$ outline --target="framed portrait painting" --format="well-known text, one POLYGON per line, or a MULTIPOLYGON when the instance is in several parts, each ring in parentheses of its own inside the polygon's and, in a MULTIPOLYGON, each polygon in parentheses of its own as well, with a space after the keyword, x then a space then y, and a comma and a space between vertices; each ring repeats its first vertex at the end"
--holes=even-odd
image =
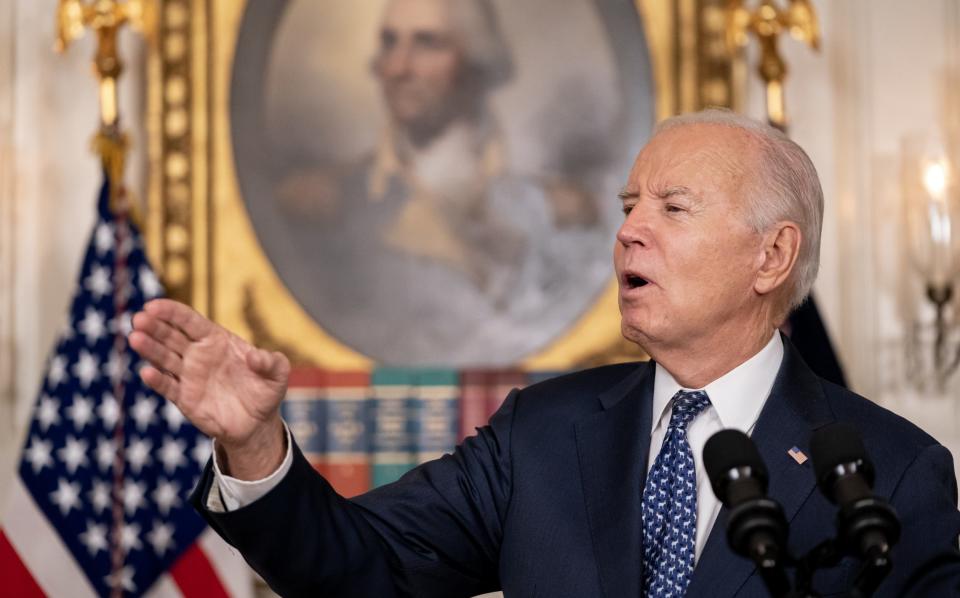
POLYGON ((610 252, 622 215, 616 197, 636 154, 660 117, 708 104, 731 105, 737 68, 722 50, 723 12, 718 2, 629 2, 622 0, 369 0, 362 3, 308 0, 245 2, 175 0, 165 3, 156 50, 151 58, 152 171, 148 243, 170 292, 259 344, 284 350, 296 361, 334 368, 364 368, 373 364, 558 369, 616 358, 621 348, 610 252))

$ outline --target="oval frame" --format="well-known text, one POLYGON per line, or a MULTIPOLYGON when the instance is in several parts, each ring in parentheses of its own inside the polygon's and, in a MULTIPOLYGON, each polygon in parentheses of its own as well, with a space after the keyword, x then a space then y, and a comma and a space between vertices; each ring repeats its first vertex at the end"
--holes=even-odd
MULTIPOLYGON (((276 202, 276 180, 271 178, 275 147, 271 143, 269 86, 278 34, 290 23, 287 10, 299 5, 292 0, 248 3, 241 20, 231 76, 230 123, 235 164, 242 199, 261 246, 284 285, 320 328, 346 348, 395 365, 438 365, 464 367, 507 367, 549 349, 587 314, 609 285, 610 276, 597 269, 611 270, 610 246, 619 220, 612 200, 631 162, 633 153, 649 134, 655 121, 654 79, 644 29, 633 5, 609 0, 584 0, 583 7, 597 15, 602 37, 608 41, 612 60, 610 96, 618 98, 621 111, 609 122, 609 129, 593 131, 593 136, 611 144, 605 168, 607 180, 612 175, 616 181, 590 201, 603 216, 589 234, 589 245, 570 249, 585 233, 581 232, 563 238, 563 231, 547 225, 549 244, 561 250, 563 263, 584 262, 576 267, 566 266, 567 277, 549 282, 561 300, 514 315, 492 312, 485 317, 476 314, 491 304, 474 286, 461 284, 434 266, 417 266, 419 260, 399 257, 369 238, 371 217, 382 218, 387 206, 376 206, 356 184, 343 205, 371 205, 346 247, 358 246, 364 257, 349 270, 317 249, 324 244, 317 227, 284 218, 276 202), (429 275, 431 290, 405 305, 386 292, 352 296, 341 315, 326 315, 332 310, 328 297, 342 294, 325 292, 317 278, 323 271, 337 285, 382 285, 380 278, 392 268, 370 280, 371 260, 392 259, 392 267, 410 268, 411 275, 429 275), (459 292, 458 305, 470 301, 473 309, 446 309, 447 298, 434 305, 428 322, 417 320, 424 303, 459 292), (381 312, 397 320, 388 327, 366 324, 381 312), (419 340, 414 344, 397 341, 396 326, 401 326, 399 338, 419 340), (363 301, 376 301, 357 312, 355 305, 363 301), (432 323, 439 313, 445 313, 442 322, 432 323), (433 328, 433 341, 422 338, 433 328), (476 332, 464 334, 472 321, 476 332), (380 249, 370 254, 371 243, 380 249)), ((511 218, 514 200, 541 190, 532 184, 500 185, 511 189, 511 218)), ((549 45, 552 33, 544 29, 538 36, 531 27, 525 42, 549 45)), ((350 79, 341 81, 323 72, 328 89, 350 87, 350 79)), ((537 285, 513 282, 503 300, 509 302, 524 288, 537 285)), ((510 3, 499 5, 502 22, 510 22, 510 3)), ((582 123, 583 118, 561 122, 552 132, 582 123)), ((409 280, 411 294, 426 282, 416 278, 409 280)), ((541 109, 554 104, 549 95, 540 94, 541 109)), ((294 57, 304 62, 310 54, 302 47, 294 57)), ((564 69, 554 75, 555 80, 574 67, 564 65, 564 69)), ((379 18, 374 9, 365 9, 369 19, 379 18)), ((527 136, 544 133, 526 130, 527 136)))

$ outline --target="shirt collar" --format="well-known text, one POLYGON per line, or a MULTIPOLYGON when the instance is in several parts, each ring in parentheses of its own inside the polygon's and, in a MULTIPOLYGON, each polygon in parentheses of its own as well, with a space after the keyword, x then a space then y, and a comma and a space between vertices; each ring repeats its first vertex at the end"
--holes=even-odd
POLYGON ((654 421, 653 430, 663 417, 674 395, 681 390, 704 390, 724 427, 749 432, 755 422, 772 388, 784 355, 783 342, 778 331, 774 331, 771 339, 757 354, 702 389, 684 389, 667 370, 657 363, 654 384, 653 407, 654 421))

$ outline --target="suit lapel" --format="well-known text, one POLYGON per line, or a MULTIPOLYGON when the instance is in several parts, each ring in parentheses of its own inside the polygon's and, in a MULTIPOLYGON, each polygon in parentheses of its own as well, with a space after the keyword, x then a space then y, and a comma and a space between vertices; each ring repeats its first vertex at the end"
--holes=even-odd
POLYGON ((641 365, 634 374, 600 397, 601 411, 578 422, 575 428, 580 470, 590 530, 604 594, 608 596, 639 596, 642 558, 640 505, 646 470, 651 424, 654 366, 650 363, 641 365))
MULTIPOLYGON (((752 438, 767 466, 770 478, 768 494, 782 505, 788 522, 792 520, 815 488, 815 480, 809 461, 800 466, 786 451, 795 445, 809 455, 809 441, 812 431, 834 419, 818 378, 810 371, 788 339, 784 338, 784 359, 769 398, 763 408, 752 433, 752 438)), ((688 591, 689 596, 705 595, 733 596, 755 570, 754 565, 747 559, 734 554, 727 545, 726 537, 727 509, 722 507, 694 572, 688 591)))

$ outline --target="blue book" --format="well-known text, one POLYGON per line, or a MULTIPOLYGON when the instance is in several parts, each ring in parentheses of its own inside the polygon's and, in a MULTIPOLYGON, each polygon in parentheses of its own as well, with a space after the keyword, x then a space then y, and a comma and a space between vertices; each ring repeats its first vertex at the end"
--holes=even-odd
POLYGON ((410 369, 382 367, 374 369, 371 375, 371 406, 370 415, 372 451, 371 456, 371 471, 373 487, 390 483, 398 479, 416 464, 413 436, 414 422, 414 374, 410 369))
POLYGON ((325 370, 324 375, 323 401, 325 412, 326 432, 324 453, 315 466, 341 495, 351 497, 365 492, 371 488, 369 413, 367 396, 369 392, 370 374, 364 371, 339 371, 325 370))
POLYGON ((323 401, 325 392, 324 387, 323 372, 316 368, 301 368, 291 370, 286 397, 281 404, 281 416, 287 424, 294 438, 308 460, 316 466, 326 449, 326 436, 327 426, 325 405, 323 401))
POLYGON ((416 398, 415 440, 416 458, 418 463, 438 458, 444 454, 452 452, 457 444, 460 428, 460 380, 457 371, 448 369, 422 369, 417 371, 415 392, 416 398))

